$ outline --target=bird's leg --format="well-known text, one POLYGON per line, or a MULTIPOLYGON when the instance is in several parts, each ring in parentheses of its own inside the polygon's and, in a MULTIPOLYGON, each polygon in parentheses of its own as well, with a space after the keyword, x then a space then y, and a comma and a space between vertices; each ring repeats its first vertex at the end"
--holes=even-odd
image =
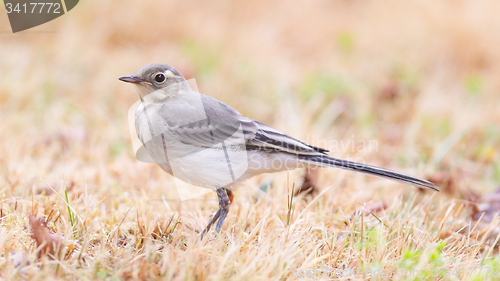
POLYGON ((224 188, 220 188, 217 190, 217 194, 219 199, 219 207, 220 215, 216 225, 215 230, 219 234, 221 229, 224 221, 227 215, 228 214, 230 201, 228 196, 228 192, 229 191, 224 188))
POLYGON ((205 233, 209 231, 212 225, 217 221, 217 224, 215 230, 218 234, 220 232, 223 223, 229 210, 229 206, 230 202, 228 195, 228 194, 232 195, 232 192, 230 190, 223 188, 219 188, 216 190, 219 201, 219 208, 206 227, 198 236, 199 240, 203 240, 202 239, 205 233))
POLYGON ((204 234, 209 231, 212 225, 216 222, 220 215, 220 208, 214 215, 211 219, 208 224, 205 228, 200 234, 199 236, 200 240, 202 239, 204 234))

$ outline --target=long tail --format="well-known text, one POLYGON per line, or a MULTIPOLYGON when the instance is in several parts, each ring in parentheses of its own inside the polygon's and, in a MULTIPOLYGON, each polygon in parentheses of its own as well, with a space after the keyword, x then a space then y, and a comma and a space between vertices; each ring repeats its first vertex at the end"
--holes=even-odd
POLYGON ((439 192, 439 187, 435 184, 431 182, 421 179, 404 174, 389 170, 377 167, 345 160, 333 158, 328 156, 320 156, 300 155, 299 159, 304 162, 322 166, 338 168, 347 170, 390 179, 402 182, 411 184, 417 186, 431 189, 439 192))

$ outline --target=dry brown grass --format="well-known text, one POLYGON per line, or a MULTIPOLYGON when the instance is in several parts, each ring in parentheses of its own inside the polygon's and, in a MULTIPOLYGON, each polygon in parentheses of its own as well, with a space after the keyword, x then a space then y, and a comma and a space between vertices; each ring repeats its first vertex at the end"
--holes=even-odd
POLYGON ((478 275, 466 267, 499 265, 497 241, 499 219, 478 223, 470 218, 478 212, 467 202, 496 188, 500 181, 500 110, 500 66, 499 1, 478 1, 254 1, 244 4, 217 0, 203 3, 164 1, 109 1, 82 1, 64 17, 26 32, 11 35, 5 10, 0 11, 0 280, 83 279, 113 280, 118 279, 214 280, 265 279, 294 280, 291 269, 343 268, 449 270, 465 268, 466 280, 478 275), (177 67, 189 78, 196 78, 199 90, 232 105, 242 113, 296 137, 320 145, 319 140, 377 140, 377 151, 332 151, 335 156, 353 159, 441 181, 445 192, 433 193, 389 181, 323 168, 318 179, 319 193, 294 196, 289 220, 288 200, 292 187, 300 185, 303 171, 259 176, 238 190, 220 237, 195 243, 196 235, 217 207, 214 194, 199 200, 178 202, 173 180, 154 165, 141 163, 134 158, 128 131, 127 110, 138 99, 130 85, 121 84, 116 77, 134 73, 143 64, 160 61, 177 67), (46 219, 52 232, 64 236, 65 249, 55 258, 38 256, 35 241, 30 238, 29 214, 46 219), (371 213, 362 211, 362 204, 369 208, 383 200, 388 208, 371 213), (71 226, 70 213, 77 217, 71 226), (65 188, 71 208, 66 205, 65 188))

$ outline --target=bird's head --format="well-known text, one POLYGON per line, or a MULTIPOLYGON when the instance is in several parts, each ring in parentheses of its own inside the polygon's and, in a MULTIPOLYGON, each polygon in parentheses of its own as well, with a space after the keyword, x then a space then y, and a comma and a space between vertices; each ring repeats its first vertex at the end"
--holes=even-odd
POLYGON ((155 64, 149 64, 144 66, 132 75, 119 77, 119 80, 126 82, 135 84, 138 87, 141 97, 143 97, 154 92, 160 91, 166 93, 167 95, 174 94, 185 85, 187 84, 185 79, 180 72, 173 67, 165 64, 153 63, 155 64))

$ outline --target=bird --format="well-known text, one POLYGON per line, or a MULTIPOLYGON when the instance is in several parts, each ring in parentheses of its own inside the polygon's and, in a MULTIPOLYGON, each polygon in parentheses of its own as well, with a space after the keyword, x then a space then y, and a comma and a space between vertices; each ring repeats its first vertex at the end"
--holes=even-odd
POLYGON ((259 174, 284 171, 304 167, 332 167, 389 179, 421 187, 439 191, 439 187, 430 181, 375 166, 335 158, 328 155, 329 150, 308 144, 285 134, 269 126, 245 116, 230 106, 212 97, 193 91, 182 74, 169 64, 153 63, 142 67, 135 74, 119 77, 119 80, 134 84, 138 89, 140 103, 135 112, 135 126, 138 137, 149 155, 164 171, 189 184, 215 190, 218 198, 219 207, 205 228, 199 233, 198 238, 202 238, 216 222, 215 232, 220 233, 224 221, 228 213, 233 190, 245 180, 259 174))

